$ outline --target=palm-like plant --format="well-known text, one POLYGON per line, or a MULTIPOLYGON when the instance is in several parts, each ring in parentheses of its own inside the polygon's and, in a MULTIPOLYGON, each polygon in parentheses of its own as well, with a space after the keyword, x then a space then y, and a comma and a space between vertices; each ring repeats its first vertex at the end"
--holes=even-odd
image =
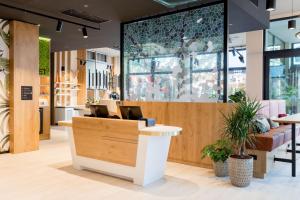
POLYGON ((235 110, 227 116, 223 114, 225 123, 224 136, 230 139, 234 146, 235 152, 239 157, 243 157, 247 156, 246 153, 246 145, 254 146, 254 136, 251 131, 255 128, 255 124, 254 124, 256 117, 257 112, 261 109, 261 104, 255 100, 251 100, 250 98, 246 98, 245 100, 240 102, 236 104, 235 110))

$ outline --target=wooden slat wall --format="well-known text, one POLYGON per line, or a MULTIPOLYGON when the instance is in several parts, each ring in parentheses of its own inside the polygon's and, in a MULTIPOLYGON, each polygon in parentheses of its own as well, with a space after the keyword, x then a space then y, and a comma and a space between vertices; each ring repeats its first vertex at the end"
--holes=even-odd
POLYGON ((201 151, 203 147, 214 142, 221 137, 221 130, 223 126, 223 118, 221 112, 227 113, 233 110, 233 104, 213 103, 187 103, 165 102, 125 102, 120 103, 124 105, 137 105, 141 106, 144 117, 155 118, 157 123, 162 124, 182 127, 183 129, 182 135, 177 137, 172 138, 172 140, 169 155, 169 160, 172 161, 187 164, 205 167, 211 167, 211 161, 208 159, 201 160, 201 151))
POLYGON ((17 153, 37 150, 39 146, 39 95, 40 91, 39 80, 39 40, 38 42, 39 34, 38 27, 34 25, 16 21, 11 21, 10 26, 10 32, 11 36, 10 49, 9 89, 10 93, 10 118, 9 122, 10 134, 10 151, 13 153, 17 153), (33 86, 33 100, 21 100, 21 86, 33 86))

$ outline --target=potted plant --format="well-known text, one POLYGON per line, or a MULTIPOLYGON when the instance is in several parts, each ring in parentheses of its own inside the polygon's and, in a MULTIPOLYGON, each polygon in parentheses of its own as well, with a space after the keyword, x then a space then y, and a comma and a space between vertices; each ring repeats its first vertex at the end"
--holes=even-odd
POLYGON ((226 139, 220 139, 215 143, 207 146, 203 148, 202 152, 202 156, 201 159, 203 159, 206 157, 212 158, 214 170, 216 176, 219 177, 223 177, 228 176, 228 161, 227 161, 229 157, 232 153, 232 147, 230 142, 226 139))
POLYGON ((240 90, 237 90, 233 93, 235 94, 230 95, 229 98, 229 102, 236 103, 240 103, 238 102, 245 101, 246 99, 246 92, 242 89, 238 89, 240 90))
POLYGON ((230 179, 232 184, 239 187, 245 187, 249 185, 251 181, 253 174, 253 158, 246 153, 246 145, 254 146, 254 136, 253 130, 255 126, 255 121, 257 112, 261 109, 261 104, 255 100, 247 98, 245 100, 240 102, 236 104, 234 111, 227 116, 223 115, 225 120, 224 135, 226 137, 232 142, 234 150, 234 155, 230 156, 229 161, 229 173, 230 179))

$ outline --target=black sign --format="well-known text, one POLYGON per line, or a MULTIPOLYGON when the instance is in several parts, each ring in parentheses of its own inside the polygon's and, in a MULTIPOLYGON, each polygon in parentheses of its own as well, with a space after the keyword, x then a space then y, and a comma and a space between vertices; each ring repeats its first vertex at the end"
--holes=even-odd
POLYGON ((21 100, 32 100, 33 97, 32 92, 33 94, 32 90, 32 86, 21 86, 21 100))

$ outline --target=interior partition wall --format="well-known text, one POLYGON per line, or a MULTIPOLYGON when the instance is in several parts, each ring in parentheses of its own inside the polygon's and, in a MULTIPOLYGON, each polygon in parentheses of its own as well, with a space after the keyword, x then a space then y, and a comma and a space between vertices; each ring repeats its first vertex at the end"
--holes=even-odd
POLYGON ((121 24, 121 69, 122 77, 121 84, 122 90, 121 95, 123 100, 142 101, 197 102, 211 102, 226 101, 227 93, 227 5, 222 1, 157 16, 150 17, 121 24))

